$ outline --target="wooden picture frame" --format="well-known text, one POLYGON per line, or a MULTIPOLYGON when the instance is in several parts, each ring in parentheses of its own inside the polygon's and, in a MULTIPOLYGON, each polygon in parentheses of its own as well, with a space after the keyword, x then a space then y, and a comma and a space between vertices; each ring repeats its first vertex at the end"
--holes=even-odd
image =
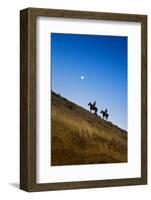
POLYGON ((59 190, 69 189, 92 188, 106 187, 113 186, 117 186, 136 185, 147 184, 147 15, 126 14, 110 13, 96 12, 64 10, 45 9, 37 8, 28 8, 20 11, 20 17, 20 189, 31 192, 36 191, 59 190), (36 19, 38 16, 51 17, 56 17, 66 18, 98 20, 128 22, 141 22, 141 177, 127 178, 121 179, 99 180, 80 181, 72 182, 46 183, 36 183, 36 19))

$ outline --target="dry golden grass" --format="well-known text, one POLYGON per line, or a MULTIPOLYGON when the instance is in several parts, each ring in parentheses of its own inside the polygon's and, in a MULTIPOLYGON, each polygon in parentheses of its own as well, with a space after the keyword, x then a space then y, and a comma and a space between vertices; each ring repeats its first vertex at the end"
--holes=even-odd
POLYGON ((109 122, 107 122, 99 117, 94 115, 82 108, 59 96, 55 94, 52 94, 52 118, 51 125, 52 123, 51 148, 51 165, 64 165, 85 164, 108 163, 112 163, 127 162, 127 134, 121 129, 120 129, 109 122))

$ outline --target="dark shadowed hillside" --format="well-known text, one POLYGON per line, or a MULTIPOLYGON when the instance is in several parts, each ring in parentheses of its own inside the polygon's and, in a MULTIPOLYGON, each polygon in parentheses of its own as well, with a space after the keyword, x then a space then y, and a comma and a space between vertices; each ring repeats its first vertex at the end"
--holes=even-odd
POLYGON ((127 132, 121 129, 110 122, 108 122, 93 114, 81 107, 58 95, 52 91, 52 118, 51 153, 51 165, 64 165, 85 164, 112 163, 127 162, 127 132))

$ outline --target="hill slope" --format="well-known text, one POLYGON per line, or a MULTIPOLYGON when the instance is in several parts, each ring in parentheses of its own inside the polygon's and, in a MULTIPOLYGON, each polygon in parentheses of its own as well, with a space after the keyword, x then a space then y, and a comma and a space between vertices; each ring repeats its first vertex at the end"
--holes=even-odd
POLYGON ((51 93, 52 97, 52 117, 51 122, 52 126, 51 137, 51 165, 63 165, 86 164, 111 163, 127 162, 127 132, 119 128, 111 123, 104 120, 100 117, 93 114, 81 107, 71 102, 57 94, 53 92, 51 93))

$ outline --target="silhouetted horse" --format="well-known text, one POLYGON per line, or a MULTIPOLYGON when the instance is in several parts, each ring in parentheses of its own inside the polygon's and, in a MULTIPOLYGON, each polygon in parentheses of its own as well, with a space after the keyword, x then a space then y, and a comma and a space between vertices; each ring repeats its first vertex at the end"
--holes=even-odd
POLYGON ((109 114, 106 112, 102 110, 101 110, 100 114, 101 113, 103 117, 103 120, 105 117, 107 121, 108 120, 109 114))
POLYGON ((98 108, 94 105, 91 103, 89 103, 88 106, 90 106, 90 113, 92 109, 93 111, 94 109, 94 113, 97 114, 98 108))

